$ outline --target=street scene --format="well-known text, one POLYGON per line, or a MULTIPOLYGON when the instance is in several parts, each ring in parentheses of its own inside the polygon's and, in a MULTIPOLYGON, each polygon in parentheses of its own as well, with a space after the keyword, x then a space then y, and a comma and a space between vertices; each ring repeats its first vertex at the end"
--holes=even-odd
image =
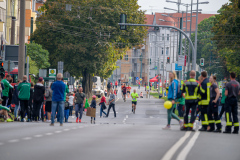
POLYGON ((213 0, 209 1, 199 0, 125 0, 111 1, 87 0, 83 1, 71 0, 0 0, 0 142, 0 160, 65 159, 86 159, 93 160, 97 159, 166 160, 200 160, 204 159, 219 160, 240 160, 239 149, 240 145, 239 132, 240 104, 240 53, 239 34, 240 0, 213 0))

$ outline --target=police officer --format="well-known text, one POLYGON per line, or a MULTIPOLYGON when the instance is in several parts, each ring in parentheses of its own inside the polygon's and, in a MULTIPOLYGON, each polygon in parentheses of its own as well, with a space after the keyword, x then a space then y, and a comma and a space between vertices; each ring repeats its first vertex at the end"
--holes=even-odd
POLYGON ((200 92, 200 86, 196 80, 195 79, 196 72, 192 70, 190 73, 190 79, 188 80, 184 83, 182 91, 183 93, 186 92, 185 98, 185 102, 186 108, 184 116, 184 124, 182 128, 180 129, 183 131, 189 130, 190 131, 194 131, 193 128, 193 124, 196 118, 196 110, 198 103, 198 95, 200 92), (191 119, 189 124, 188 122, 188 116, 190 109, 192 110, 191 115, 191 119))
POLYGON ((240 87, 239 83, 235 80, 236 76, 237 75, 233 72, 230 73, 230 77, 231 81, 230 82, 226 84, 225 93, 225 94, 227 97, 225 102, 225 106, 226 122, 227 120, 225 131, 222 133, 231 133, 232 126, 232 123, 231 112, 233 117, 234 130, 232 133, 234 134, 238 134, 239 130, 238 112, 238 107, 237 96, 240 95, 240 87))
POLYGON ((209 126, 210 128, 206 131, 211 132, 212 132, 212 131, 221 133, 221 121, 218 114, 218 108, 220 92, 213 76, 212 77, 211 75, 209 80, 211 84, 210 91, 210 103, 208 109, 208 114, 209 126), (215 123, 217 128, 215 131, 215 123), (214 119, 213 117, 214 114, 214 119))
POLYGON ((201 114, 202 128, 198 130, 201 131, 206 131, 209 124, 208 120, 207 111, 209 105, 210 99, 210 91, 211 83, 209 83, 209 79, 207 77, 207 73, 206 71, 202 71, 201 74, 202 79, 201 86, 201 99, 199 104, 201 104, 201 114))

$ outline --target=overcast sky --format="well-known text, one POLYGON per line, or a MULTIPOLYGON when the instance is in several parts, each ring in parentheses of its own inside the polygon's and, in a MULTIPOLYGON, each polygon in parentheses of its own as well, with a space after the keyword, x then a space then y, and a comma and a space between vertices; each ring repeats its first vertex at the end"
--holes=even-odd
MULTIPOLYGON (((147 12, 145 13, 150 14, 151 14, 151 12, 173 12, 175 11, 165 10, 164 11, 164 7, 166 7, 176 9, 178 8, 176 4, 174 3, 170 3, 165 1, 167 0, 138 0, 138 4, 140 5, 142 10, 146 10, 147 12)), ((202 2, 209 1, 209 4, 201 4, 199 5, 199 9, 202 9, 202 13, 206 13, 213 14, 217 13, 217 10, 219 10, 223 4, 224 4, 230 1, 228 0, 199 0, 199 2, 202 2)), ((191 0, 181 0, 181 3, 191 3, 191 0)), ((185 11, 186 9, 186 7, 185 6, 181 6, 180 9, 185 11)), ((193 3, 196 3, 197 1, 198 0, 193 0, 193 3)), ((192 8, 196 10, 196 5, 192 8)), ((179 0, 170 0, 176 2, 179 0)), ((190 6, 189 9, 190 11, 190 6)))

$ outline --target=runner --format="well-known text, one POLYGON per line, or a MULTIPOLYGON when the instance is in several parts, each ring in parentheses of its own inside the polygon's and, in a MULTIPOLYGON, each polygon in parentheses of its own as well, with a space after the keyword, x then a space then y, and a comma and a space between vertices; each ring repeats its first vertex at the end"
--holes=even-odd
POLYGON ((128 85, 129 86, 125 88, 127 88, 127 95, 129 99, 130 97, 131 87, 128 85))
POLYGON ((125 85, 125 83, 122 88, 123 95, 123 99, 125 103, 126 101, 126 95, 127 89, 125 85))
POLYGON ((132 101, 132 112, 135 114, 136 107, 137 103, 137 98, 139 98, 138 95, 138 93, 136 93, 136 89, 135 88, 133 93, 131 93, 132 101))

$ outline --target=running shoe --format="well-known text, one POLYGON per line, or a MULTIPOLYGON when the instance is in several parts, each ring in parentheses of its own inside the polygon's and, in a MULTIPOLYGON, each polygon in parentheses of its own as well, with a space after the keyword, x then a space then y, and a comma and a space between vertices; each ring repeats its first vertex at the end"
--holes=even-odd
POLYGON ((183 121, 181 120, 179 122, 181 128, 183 125, 183 121))
POLYGON ((168 124, 166 127, 162 128, 164 130, 170 130, 171 128, 168 124))
POLYGON ((78 123, 78 117, 76 120, 76 123, 78 123))
POLYGON ((13 122, 13 121, 10 117, 9 119, 8 117, 7 122, 13 122))
POLYGON ((79 123, 81 123, 81 119, 79 119, 79 123))

